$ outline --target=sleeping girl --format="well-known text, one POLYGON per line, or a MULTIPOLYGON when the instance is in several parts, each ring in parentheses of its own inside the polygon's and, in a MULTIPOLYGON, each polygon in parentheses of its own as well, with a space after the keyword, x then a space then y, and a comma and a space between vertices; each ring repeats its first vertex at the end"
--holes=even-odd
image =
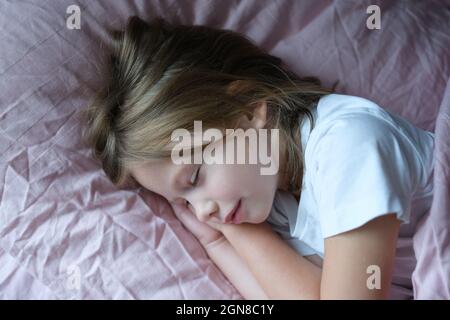
POLYGON ((244 36, 235 32, 202 26, 174 25, 159 17, 148 24, 137 17, 131 17, 124 31, 113 32, 113 49, 104 86, 86 110, 86 137, 111 181, 118 186, 136 185, 166 197, 180 221, 202 244, 209 256, 246 299, 379 299, 412 297, 411 275, 414 269, 415 259, 411 240, 417 223, 431 205, 432 189, 434 135, 418 128, 399 116, 392 114, 366 98, 336 93, 333 89, 324 88, 316 77, 299 77, 276 57, 265 52, 244 36), (245 159, 250 159, 262 145, 270 151, 270 159, 278 170, 271 174, 261 174, 264 163, 220 163, 209 160, 226 156, 229 130, 246 141, 245 159), (173 139, 173 132, 182 129, 195 136, 194 121, 201 121, 202 130, 214 129, 218 135, 208 141, 195 138, 179 152, 184 159, 197 158, 203 160, 179 163, 173 160, 173 151, 179 140, 173 139), (245 132, 267 130, 267 135, 256 135, 257 144, 249 144, 245 132))

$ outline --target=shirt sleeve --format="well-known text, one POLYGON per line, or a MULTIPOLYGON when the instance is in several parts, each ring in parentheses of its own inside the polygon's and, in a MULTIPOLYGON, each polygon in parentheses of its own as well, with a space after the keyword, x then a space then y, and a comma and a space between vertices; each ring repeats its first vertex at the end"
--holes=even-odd
POLYGON ((291 232, 294 227, 298 208, 296 201, 293 196, 283 191, 276 191, 272 209, 267 220, 273 230, 298 253, 303 256, 319 254, 304 242, 297 238, 292 236, 291 232))
POLYGON ((313 152, 315 167, 313 175, 313 191, 316 196, 323 239, 325 238, 357 228, 377 217, 391 213, 395 213, 398 219, 405 223, 409 223, 410 203, 416 178, 409 158, 414 155, 413 149, 409 141, 398 128, 385 120, 372 115, 362 114, 348 115, 339 119, 335 119, 330 127, 323 132, 313 152))

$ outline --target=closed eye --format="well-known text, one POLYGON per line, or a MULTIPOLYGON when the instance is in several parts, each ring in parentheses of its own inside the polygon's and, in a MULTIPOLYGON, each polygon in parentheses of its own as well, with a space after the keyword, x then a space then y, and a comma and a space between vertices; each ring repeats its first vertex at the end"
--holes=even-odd
POLYGON ((196 186, 198 181, 198 177, 201 166, 202 165, 198 166, 196 170, 195 169, 191 177, 190 181, 191 185, 196 186))

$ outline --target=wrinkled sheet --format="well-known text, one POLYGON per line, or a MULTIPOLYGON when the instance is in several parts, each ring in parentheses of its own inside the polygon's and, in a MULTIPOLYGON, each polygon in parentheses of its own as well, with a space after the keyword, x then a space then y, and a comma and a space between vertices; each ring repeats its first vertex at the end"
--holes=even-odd
POLYGON ((414 238, 418 264, 413 279, 417 298, 449 298, 450 252, 449 227, 450 199, 450 91, 449 87, 450 5, 448 1, 427 1, 411 3, 407 1, 280 1, 266 0, 228 1, 189 0, 133 1, 31 0, 27 1, 0 1, 0 206, 0 299, 242 299, 237 291, 208 257, 194 237, 183 228, 173 215, 165 200, 145 190, 119 190, 108 180, 81 137, 82 125, 78 111, 82 110, 101 84, 98 66, 110 49, 107 29, 123 27, 129 15, 137 15, 148 20, 158 15, 172 21, 231 29, 244 33, 269 52, 282 58, 287 65, 300 75, 319 76, 328 87, 339 80, 336 91, 365 97, 406 118, 421 128, 436 132, 435 194, 432 207, 414 238), (66 8, 75 3, 81 8, 81 31, 66 28, 66 8), (381 30, 366 29, 367 6, 377 3, 381 9, 381 30))
POLYGON ((417 260, 417 264, 412 276, 415 299, 450 299, 450 187, 450 81, 448 81, 445 93, 440 109, 436 123, 436 128, 435 137, 437 142, 435 151, 434 194, 432 206, 429 212, 421 222, 413 238, 414 249, 417 260))

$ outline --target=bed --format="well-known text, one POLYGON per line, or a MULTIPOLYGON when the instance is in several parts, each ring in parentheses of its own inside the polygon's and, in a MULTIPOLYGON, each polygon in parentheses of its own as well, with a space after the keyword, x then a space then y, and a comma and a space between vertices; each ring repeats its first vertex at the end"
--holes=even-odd
POLYGON ((102 83, 98 68, 112 46, 107 30, 123 28, 129 16, 137 15, 146 20, 161 16, 171 21, 187 24, 200 24, 242 32, 269 52, 282 58, 285 64, 298 74, 319 76, 327 87, 338 81, 337 92, 363 96, 404 117, 421 128, 435 132, 436 139, 434 183, 435 193, 431 209, 421 223, 413 240, 418 264, 413 275, 415 299, 450 299, 450 143, 450 1, 347 1, 245 0, 241 1, 183 0, 140 1, 30 0, 30 1, 0 1, 0 210, 0 299, 243 299, 240 294, 213 263, 193 236, 179 223, 164 198, 140 188, 119 190, 109 181, 81 136, 83 125, 79 114, 102 83), (368 18, 367 6, 377 4, 381 14, 381 29, 370 29, 365 25, 368 18), (79 6, 81 28, 68 28, 67 19, 71 16, 70 5, 79 6))

